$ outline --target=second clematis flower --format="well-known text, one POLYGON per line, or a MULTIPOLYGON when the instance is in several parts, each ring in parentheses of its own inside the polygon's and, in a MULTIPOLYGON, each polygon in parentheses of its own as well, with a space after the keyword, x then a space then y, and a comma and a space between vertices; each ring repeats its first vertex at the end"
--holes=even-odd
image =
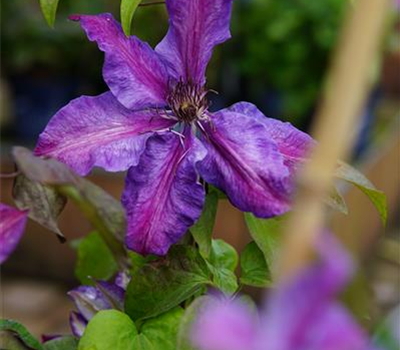
POLYGON ((282 214, 290 209, 293 172, 306 155, 308 149, 313 142, 310 137, 289 124, 267 118, 253 104, 242 102, 214 113, 210 112, 207 94, 205 72, 214 47, 230 38, 229 26, 233 0, 166 0, 170 20, 168 34, 154 49, 134 36, 125 36, 119 23, 109 14, 71 16, 72 20, 79 21, 90 41, 95 41, 105 54, 103 76, 110 90, 96 97, 83 96, 72 101, 54 116, 40 137, 35 150, 36 155, 53 157, 65 163, 81 175, 87 175, 95 165, 110 171, 128 171, 122 202, 126 210, 128 224, 126 240, 127 247, 141 254, 165 255, 171 245, 177 242, 200 216, 205 198, 205 191, 200 179, 221 189, 236 208, 266 218, 282 214))
POLYGON ((19 210, 4 204, 0 202, 0 264, 2 264, 11 254, 15 249, 23 235, 26 224, 28 217, 28 210, 19 210))
POLYGON ((192 341, 202 350, 377 350, 364 331, 356 322, 348 310, 336 299, 350 280, 355 269, 354 263, 348 254, 334 237, 326 233, 321 236, 316 248, 319 259, 291 279, 286 281, 271 292, 267 301, 259 315, 238 300, 213 300, 204 305, 192 328, 192 341))

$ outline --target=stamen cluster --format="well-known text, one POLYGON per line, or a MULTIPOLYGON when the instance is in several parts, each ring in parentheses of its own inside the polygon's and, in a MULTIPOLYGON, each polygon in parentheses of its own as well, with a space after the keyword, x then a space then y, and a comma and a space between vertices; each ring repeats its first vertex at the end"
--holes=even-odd
POLYGON ((187 123, 191 123, 197 120, 202 120, 207 118, 204 112, 209 108, 209 103, 206 97, 208 91, 203 87, 197 84, 190 82, 179 81, 172 89, 167 99, 169 106, 179 121, 187 123))

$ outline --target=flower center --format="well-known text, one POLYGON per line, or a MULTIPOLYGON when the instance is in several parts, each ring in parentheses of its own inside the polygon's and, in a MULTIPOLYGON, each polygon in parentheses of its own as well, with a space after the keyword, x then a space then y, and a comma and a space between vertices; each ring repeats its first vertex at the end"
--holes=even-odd
POLYGON ((204 114, 209 106, 209 103, 206 97, 208 91, 204 87, 188 82, 179 81, 174 87, 170 93, 167 99, 168 104, 179 121, 187 123, 191 123, 197 120, 201 120, 207 118, 204 114))

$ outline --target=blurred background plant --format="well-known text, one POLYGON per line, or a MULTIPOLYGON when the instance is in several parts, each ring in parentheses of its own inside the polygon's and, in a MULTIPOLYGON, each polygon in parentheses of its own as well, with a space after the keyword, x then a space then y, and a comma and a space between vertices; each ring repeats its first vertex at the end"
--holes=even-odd
MULTIPOLYGON (((336 41, 345 10, 351 0, 327 0, 321 1, 293 0, 237 0, 232 25, 232 40, 218 48, 208 72, 209 87, 224 92, 224 101, 218 96, 213 96, 214 104, 218 108, 240 100, 247 100, 258 105, 266 115, 289 120, 298 127, 307 128, 323 88, 323 77, 336 41)), ((47 121, 56 110, 72 98, 81 94, 98 94, 106 89, 101 77, 102 55, 95 46, 89 44, 78 26, 66 20, 69 14, 76 13, 90 13, 111 12, 116 16, 119 11, 119 3, 111 0, 88 1, 60 0, 54 30, 48 29, 36 1, 15 0, 2 3, 1 37, 3 54, 1 65, 3 73, 2 77, 15 97, 15 102, 10 106, 14 111, 13 123, 7 128, 2 128, 2 136, 6 141, 9 137, 32 143, 47 121)), ((140 7, 135 15, 132 33, 155 45, 167 30, 167 19, 164 5, 140 7)), ((389 36, 385 50, 396 50, 397 37, 389 36)), ((380 65, 376 65, 375 79, 378 74, 380 65)), ((372 97, 370 108, 374 106, 374 95, 372 97)), ((387 26, 394 29, 392 23, 387 26)))
POLYGON ((279 1, 269 0, 254 0, 252 1, 243 1, 237 14, 237 21, 235 41, 243 45, 235 56, 235 63, 244 81, 244 88, 240 93, 256 99, 267 112, 267 114, 289 117, 299 123, 311 115, 318 97, 321 93, 322 81, 329 59, 330 54, 336 42, 338 32, 348 0, 307 1, 303 0, 294 1, 288 0, 279 1))
MULTIPOLYGON (((243 0, 237 1, 232 27, 232 40, 218 50, 208 72, 209 86, 218 91, 224 91, 225 100, 215 97, 214 103, 219 107, 240 100, 248 100, 255 103, 268 115, 287 119, 299 126, 307 125, 321 91, 323 75, 329 60, 329 56, 336 42, 337 30, 340 25, 347 0, 305 1, 243 0)), ((91 1, 60 0, 55 30, 50 30, 44 21, 38 5, 35 1, 16 0, 2 3, 2 47, 4 54, 2 60, 3 79, 7 81, 16 98, 14 109, 16 117, 15 123, 3 132, 3 137, 15 137, 32 142, 56 109, 72 98, 81 94, 96 94, 105 89, 101 76, 102 54, 92 45, 88 44, 79 27, 66 20, 70 13, 91 13, 110 12, 117 14, 119 10, 118 2, 107 0, 91 1), (35 102, 29 100, 33 95, 35 102)), ((155 5, 140 8, 135 14, 132 33, 155 45, 163 36, 167 28, 165 6, 155 5)))

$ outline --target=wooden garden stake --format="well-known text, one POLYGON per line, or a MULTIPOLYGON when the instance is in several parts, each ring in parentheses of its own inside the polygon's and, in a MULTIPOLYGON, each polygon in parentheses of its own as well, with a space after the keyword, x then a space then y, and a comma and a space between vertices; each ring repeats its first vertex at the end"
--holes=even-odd
POLYGON ((392 0, 358 0, 351 9, 344 26, 339 44, 328 75, 326 92, 318 113, 312 134, 318 142, 318 146, 314 150, 310 160, 306 165, 299 177, 299 187, 294 206, 286 227, 281 257, 277 264, 278 278, 285 280, 307 265, 312 257, 314 243, 316 238, 324 228, 325 212, 322 200, 330 188, 332 181, 332 176, 338 159, 345 159, 352 147, 363 105, 369 89, 370 70, 377 53, 384 23, 389 5, 392 0))

